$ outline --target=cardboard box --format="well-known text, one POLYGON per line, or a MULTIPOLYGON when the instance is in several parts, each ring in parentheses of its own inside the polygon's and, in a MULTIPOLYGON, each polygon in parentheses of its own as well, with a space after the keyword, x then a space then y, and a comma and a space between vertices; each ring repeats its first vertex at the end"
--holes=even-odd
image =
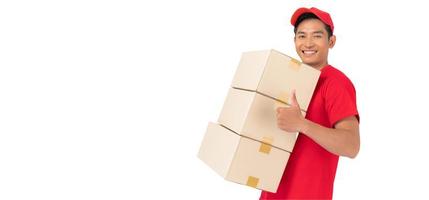
POLYGON ((289 104, 290 93, 294 88, 296 91, 297 99, 300 106, 306 112, 314 90, 321 72, 313 68, 275 50, 266 50, 264 51, 253 51, 243 53, 232 83, 232 87, 245 89, 259 92, 289 104))
MULTIPOLYGON (((239 134, 274 146, 289 152, 292 152, 296 139, 298 133, 293 133, 284 131, 278 128, 277 123, 277 113, 276 109, 279 107, 289 107, 289 106, 281 102, 275 100, 271 98, 255 92, 231 88, 229 91, 225 101, 220 115, 218 119, 218 122, 239 134)), ((301 113, 305 116, 304 112, 301 113)))
POLYGON ((221 176, 230 181, 267 191, 276 192, 281 179, 290 154, 287 152, 271 146, 249 138, 241 136, 218 124, 209 123, 207 130, 198 154, 198 157, 203 161, 221 176))
POLYGON ((198 157, 227 180, 246 185, 266 191, 276 192, 291 152, 296 141, 297 133, 287 133, 277 127, 277 107, 289 107, 290 93, 294 88, 304 117, 320 74, 319 71, 275 50, 256 51, 243 53, 240 63, 237 69, 230 89, 218 120, 220 124, 209 123, 207 130, 199 151, 198 157))

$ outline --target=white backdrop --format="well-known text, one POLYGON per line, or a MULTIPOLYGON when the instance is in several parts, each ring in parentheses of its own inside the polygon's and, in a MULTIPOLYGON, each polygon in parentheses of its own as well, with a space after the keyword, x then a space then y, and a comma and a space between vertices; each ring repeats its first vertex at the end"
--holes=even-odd
POLYGON ((428 106, 427 88, 429 84, 426 61, 429 43, 427 20, 429 16, 423 1, 282 1, 278 0, 266 1, 94 1, 0 1, 0 199, 258 199, 260 191, 225 181, 196 157, 208 121, 216 121, 240 57, 243 51, 274 48, 297 58, 293 44, 293 29, 288 21, 295 8, 315 6, 330 12, 336 26, 337 44, 330 54, 329 62, 347 74, 355 84, 361 120, 361 151, 356 159, 341 158, 336 178, 334 199, 428 199, 427 183, 429 179, 427 118, 428 106))

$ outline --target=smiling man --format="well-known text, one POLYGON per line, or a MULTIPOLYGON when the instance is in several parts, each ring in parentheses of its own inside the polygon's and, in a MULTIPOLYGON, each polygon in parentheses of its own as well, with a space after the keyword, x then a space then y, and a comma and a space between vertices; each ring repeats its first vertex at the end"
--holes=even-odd
POLYGON ((294 39, 296 51, 303 62, 322 72, 316 87, 305 118, 302 116, 294 91, 291 100, 291 107, 277 109, 277 124, 280 129, 290 132, 300 132, 276 193, 262 191, 260 199, 332 199, 334 182, 339 156, 354 158, 358 154, 360 145, 359 126, 359 115, 357 110, 355 89, 351 81, 339 70, 328 64, 328 57, 329 49, 334 47, 337 38, 333 35, 334 25, 329 14, 316 8, 298 8, 292 16, 291 23, 294 27, 295 35, 294 39))

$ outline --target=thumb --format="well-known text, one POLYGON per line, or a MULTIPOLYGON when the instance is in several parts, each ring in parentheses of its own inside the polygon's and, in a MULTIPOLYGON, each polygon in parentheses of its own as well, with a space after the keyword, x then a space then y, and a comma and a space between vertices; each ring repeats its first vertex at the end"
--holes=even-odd
POLYGON ((291 102, 291 106, 298 107, 299 107, 299 106, 296 96, 296 91, 295 88, 292 92, 291 102))

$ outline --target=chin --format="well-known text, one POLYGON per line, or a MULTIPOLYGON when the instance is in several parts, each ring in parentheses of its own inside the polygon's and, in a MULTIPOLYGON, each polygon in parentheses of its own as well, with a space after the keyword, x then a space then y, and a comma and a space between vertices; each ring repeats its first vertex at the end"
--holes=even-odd
POLYGON ((308 65, 311 65, 316 63, 318 62, 313 61, 315 60, 309 59, 302 59, 302 62, 308 65))

